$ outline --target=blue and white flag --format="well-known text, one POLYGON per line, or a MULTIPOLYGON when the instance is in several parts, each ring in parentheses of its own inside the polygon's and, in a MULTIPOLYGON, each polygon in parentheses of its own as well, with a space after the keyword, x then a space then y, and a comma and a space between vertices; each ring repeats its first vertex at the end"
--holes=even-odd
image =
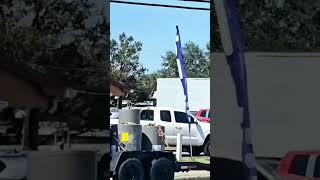
POLYGON ((176 45, 177 63, 179 75, 183 88, 184 92, 186 107, 185 111, 188 116, 189 122, 189 133, 190 131, 190 118, 189 113, 190 115, 189 108, 188 96, 187 81, 187 77, 185 65, 183 58, 182 49, 181 43, 179 29, 177 25, 176 28, 177 31, 176 36, 176 45))
POLYGON ((247 87, 246 70, 244 52, 244 43, 241 31, 240 24, 239 15, 235 0, 215 0, 216 9, 222 43, 230 69, 232 77, 234 81, 237 95, 237 100, 239 107, 243 108, 243 115, 242 128, 243 132, 242 141, 242 158, 244 166, 244 172, 246 180, 256 180, 257 176, 256 163, 253 149, 250 119, 249 105, 248 100, 247 87))

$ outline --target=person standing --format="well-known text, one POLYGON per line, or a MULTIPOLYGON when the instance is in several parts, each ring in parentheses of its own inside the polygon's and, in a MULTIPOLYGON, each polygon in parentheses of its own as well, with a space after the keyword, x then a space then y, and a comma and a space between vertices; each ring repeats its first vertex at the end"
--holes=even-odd
POLYGON ((29 131, 28 136, 29 148, 32 150, 36 150, 38 149, 39 141, 38 137, 39 123, 42 118, 43 118, 42 115, 43 115, 39 108, 34 108, 32 109, 31 109, 29 118, 28 127, 29 131))
POLYGON ((27 117, 26 111, 22 108, 18 108, 17 110, 16 108, 14 115, 15 121, 16 133, 16 137, 19 143, 22 143, 22 133, 24 125, 24 122, 27 117))

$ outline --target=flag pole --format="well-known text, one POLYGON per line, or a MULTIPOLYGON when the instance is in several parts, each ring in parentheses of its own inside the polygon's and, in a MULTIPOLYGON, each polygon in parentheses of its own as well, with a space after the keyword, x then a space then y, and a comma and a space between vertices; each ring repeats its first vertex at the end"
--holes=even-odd
POLYGON ((179 30, 178 26, 176 26, 177 33, 176 36, 176 52, 177 56, 176 57, 178 69, 179 75, 182 85, 184 91, 185 101, 186 106, 185 111, 188 118, 189 132, 190 153, 192 160, 192 153, 191 134, 191 121, 189 107, 188 97, 187 82, 187 78, 186 69, 183 58, 181 42, 179 30))
POLYGON ((231 73, 235 86, 237 97, 238 106, 242 109, 243 120, 241 125, 242 131, 242 160, 244 168, 244 176, 246 180, 257 180, 257 174, 256 161, 253 148, 251 127, 249 105, 249 101, 247 87, 247 82, 245 61, 244 50, 244 43, 241 31, 238 10, 236 6, 236 2, 233 0, 215 0, 215 4, 222 42, 223 47, 231 73))

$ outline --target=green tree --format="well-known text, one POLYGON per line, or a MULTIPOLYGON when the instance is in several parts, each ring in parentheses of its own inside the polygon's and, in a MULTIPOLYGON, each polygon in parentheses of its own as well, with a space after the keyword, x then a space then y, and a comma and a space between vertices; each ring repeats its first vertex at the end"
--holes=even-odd
MULTIPOLYGON (((245 0, 240 0, 238 5, 240 13, 242 31, 244 35, 245 45, 247 51, 270 51, 277 52, 300 51, 319 51, 320 47, 320 38, 317 33, 320 31, 320 1, 304 0, 267 0, 263 1, 245 0)), ((221 52, 222 48, 221 39, 218 26, 216 14, 215 10, 210 13, 211 25, 211 43, 213 52, 221 52)))
MULTIPOLYGON (((201 49, 200 47, 193 42, 187 42, 183 47, 183 53, 184 61, 186 66, 187 74, 188 78, 205 78, 209 77, 210 71, 210 67, 209 52, 210 51, 201 49)), ((164 78, 174 78, 179 77, 177 64, 176 57, 176 53, 173 51, 169 51, 161 58, 163 59, 162 68, 159 73, 160 76, 164 78)), ((207 43, 207 48, 208 50, 209 46, 207 43)))
MULTIPOLYGON (((47 73, 53 72, 55 74, 66 80, 69 85, 76 89, 80 89, 90 91, 99 91, 105 93, 108 85, 106 83, 109 71, 107 57, 109 40, 107 31, 108 25, 101 8, 91 1, 63 0, 5 0, 0 2, 0 55, 9 57, 14 61, 22 62, 37 70, 47 73)), ((97 102, 96 97, 82 94, 76 98, 65 102, 63 111, 61 114, 67 121, 71 119, 90 119, 88 115, 97 102), (78 113, 80 112, 90 112, 88 113, 78 113)), ((103 116, 99 119, 105 121, 105 115, 106 109, 99 111, 103 116)))
POLYGON ((146 100, 148 96, 148 92, 144 90, 144 80, 147 79, 146 73, 147 69, 143 67, 139 60, 139 55, 142 50, 142 43, 135 40, 132 36, 128 36, 124 33, 119 35, 119 39, 117 40, 112 39, 110 44, 111 70, 111 78, 115 80, 123 82, 129 86, 133 89, 133 93, 131 93, 129 98, 134 102, 140 102, 146 100))
POLYGON ((105 88, 103 81, 106 81, 107 69, 107 53, 108 45, 107 22, 102 10, 98 8, 96 4, 88 1, 80 1, 50 0, 46 1, 40 0, 15 0, 7 1, 0 1, 0 54, 5 55, 16 61, 20 61, 28 64, 35 68, 45 72, 53 71, 69 81, 74 87, 84 89, 94 89, 94 87, 101 87, 105 88), (91 68, 91 72, 85 71, 87 69, 75 71, 74 68, 85 68, 91 68))
POLYGON ((152 98, 153 93, 156 91, 157 77, 158 79, 159 75, 157 72, 153 72, 153 73, 146 74, 143 76, 142 77, 138 87, 137 88, 137 93, 135 93, 139 96, 137 98, 138 102, 142 102, 144 101, 151 100, 152 98))

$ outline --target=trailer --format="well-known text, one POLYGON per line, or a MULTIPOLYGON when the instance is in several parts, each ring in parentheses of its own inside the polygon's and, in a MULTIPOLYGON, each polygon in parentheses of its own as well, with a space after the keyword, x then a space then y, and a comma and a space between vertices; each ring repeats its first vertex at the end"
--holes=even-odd
MULTIPOLYGON (((183 93, 183 87, 181 86, 181 82, 179 78, 157 78, 157 89, 153 96, 156 100, 156 106, 161 107, 168 107, 180 109, 185 109, 185 97, 183 93)), ((187 78, 188 88, 189 103, 189 107, 191 112, 196 112, 201 109, 206 109, 210 108, 210 78, 187 78)))
MULTIPOLYGON (((249 52, 245 54, 245 61, 247 69, 247 74, 249 101, 252 125, 253 148, 257 160, 262 158, 267 159, 281 159, 288 151, 311 150, 320 150, 320 144, 316 141, 320 134, 319 127, 319 119, 320 85, 319 81, 320 73, 320 53, 267 53, 249 52)), ((211 128, 211 132, 215 132, 214 136, 211 140, 212 147, 211 154, 216 166, 215 172, 215 176, 221 179, 227 179, 232 173, 229 173, 232 163, 241 162, 242 129, 241 129, 242 113, 237 104, 237 99, 233 82, 224 53, 217 53, 212 55, 215 75, 213 86, 212 101, 215 106, 215 117, 216 121, 212 122, 211 128)), ((243 171, 239 170, 238 173, 233 173, 241 176, 243 171)))
POLYGON ((130 179, 134 177, 138 180, 151 179, 163 179, 174 180, 174 172, 176 171, 175 162, 175 158, 173 154, 168 152, 148 152, 134 151, 132 152, 119 152, 115 154, 112 158, 110 169, 112 178, 121 180, 130 179))
POLYGON ((175 155, 171 152, 164 151, 164 137, 162 133, 166 131, 161 130, 162 134, 159 134, 159 128, 162 126, 155 126, 143 127, 149 130, 148 138, 150 141, 151 147, 156 147, 158 148, 142 149, 142 125, 140 125, 140 111, 136 109, 120 110, 119 121, 118 125, 112 125, 110 133, 111 137, 111 151, 110 156, 106 155, 100 163, 100 170, 107 169, 111 169, 107 174, 114 179, 119 180, 129 180, 133 179, 138 180, 173 180, 175 171, 176 172, 195 170, 209 170, 209 166, 210 165, 196 162, 178 162, 175 155))
POLYGON ((174 180, 174 172, 187 172, 191 170, 205 170, 210 171, 210 166, 206 164, 194 162, 178 162, 172 152, 168 152, 142 151, 133 151, 131 152, 126 151, 122 152, 119 152, 114 155, 111 160, 110 167, 110 175, 113 179, 122 180, 132 180, 134 176, 136 180, 174 180))

